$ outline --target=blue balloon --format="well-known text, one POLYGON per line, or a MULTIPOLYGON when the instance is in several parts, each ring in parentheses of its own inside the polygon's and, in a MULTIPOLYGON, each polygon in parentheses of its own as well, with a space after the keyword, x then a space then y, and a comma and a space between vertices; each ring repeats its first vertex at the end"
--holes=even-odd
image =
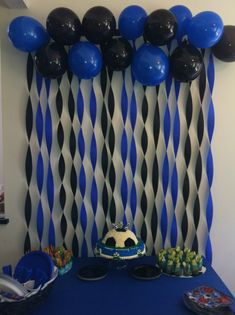
POLYGON ((133 59, 132 66, 132 71, 135 78, 141 83, 146 86, 154 86, 158 85, 165 80, 169 72, 169 63, 168 58, 164 52, 159 48, 150 44, 143 44, 136 52, 133 59))
POLYGON ((19 16, 12 20, 9 26, 8 31, 8 36, 14 47, 22 51, 26 52, 30 52, 34 51, 47 44, 50 38, 48 34, 42 24, 35 19, 31 17, 25 16, 19 16))
POLYGON ((70 70, 81 79, 90 79, 98 75, 102 68, 103 63, 101 54, 98 48, 94 45, 88 42, 80 42, 76 44, 69 50, 68 61, 70 70))
POLYGON ((199 48, 208 48, 214 46, 220 39, 223 33, 223 29, 224 27, 223 22, 220 16, 217 14, 213 12, 209 11, 204 11, 194 16, 190 22, 187 30, 188 36, 189 41, 195 46, 199 48))
POLYGON ((143 8, 139 6, 135 5, 131 5, 124 9, 121 13, 119 17, 119 22, 118 20, 120 34, 125 38, 129 40, 134 40, 142 35, 144 31, 144 26, 147 16, 147 14, 143 8))
POLYGON ((169 9, 175 15, 178 25, 176 36, 177 41, 180 42, 181 42, 183 36, 186 35, 187 31, 187 28, 192 18, 192 14, 190 10, 185 6, 181 5, 176 5, 169 9))

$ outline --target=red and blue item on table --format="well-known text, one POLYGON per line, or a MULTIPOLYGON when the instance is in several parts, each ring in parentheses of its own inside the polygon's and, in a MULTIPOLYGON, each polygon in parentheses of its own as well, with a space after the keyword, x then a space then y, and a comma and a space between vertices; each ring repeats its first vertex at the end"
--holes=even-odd
POLYGON ((192 302, 194 303, 201 308, 212 309, 224 307, 226 307, 232 304, 233 302, 233 298, 215 289, 208 286, 201 286, 185 293, 186 297, 192 302))

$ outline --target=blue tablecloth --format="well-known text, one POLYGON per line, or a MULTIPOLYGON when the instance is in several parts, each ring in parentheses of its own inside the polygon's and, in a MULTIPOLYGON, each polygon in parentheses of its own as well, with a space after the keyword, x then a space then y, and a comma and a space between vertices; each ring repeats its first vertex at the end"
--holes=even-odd
MULTIPOLYGON (((158 279, 149 281, 138 280, 129 276, 127 269, 118 270, 111 268, 107 277, 101 280, 92 282, 82 281, 76 277, 79 267, 100 262, 98 258, 89 258, 87 259, 79 259, 74 261, 73 269, 67 274, 58 278, 55 283, 53 288, 44 304, 37 307, 30 315, 72 315, 76 314, 83 315, 188 315, 192 314, 184 305, 182 298, 183 292, 205 284, 214 287, 228 294, 231 294, 222 281, 210 265, 205 263, 207 270, 205 274, 192 278, 180 278, 162 275, 158 279)), ((134 264, 145 263, 155 263, 154 257, 144 257, 129 262, 127 268, 134 264)), ((232 309, 235 310, 235 304, 232 309)))

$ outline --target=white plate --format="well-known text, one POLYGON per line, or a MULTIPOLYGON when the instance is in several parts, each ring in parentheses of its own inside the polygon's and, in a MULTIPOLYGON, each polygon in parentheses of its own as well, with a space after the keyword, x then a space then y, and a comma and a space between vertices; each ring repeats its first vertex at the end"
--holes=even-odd
POLYGON ((9 276, 4 274, 0 274, 0 291, 3 291, 13 293, 21 297, 24 297, 27 293, 28 292, 24 286, 15 279, 9 276))
MULTIPOLYGON (((170 274, 163 272, 161 273, 163 274, 171 277, 186 278, 194 278, 199 276, 205 273, 206 269, 205 265, 204 267, 203 265, 202 268, 200 272, 196 275, 186 276, 187 275, 183 275, 177 276, 179 275, 170 274)), ((157 264, 155 265, 159 268, 160 268, 157 264)))

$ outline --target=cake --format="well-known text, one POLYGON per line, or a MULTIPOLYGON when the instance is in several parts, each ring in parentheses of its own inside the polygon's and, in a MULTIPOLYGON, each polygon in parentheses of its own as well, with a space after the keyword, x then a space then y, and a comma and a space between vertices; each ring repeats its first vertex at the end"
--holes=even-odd
POLYGON ((134 233, 128 229, 128 224, 127 226, 123 226, 122 222, 115 225, 113 223, 113 228, 106 234, 104 238, 98 241, 96 247, 96 254, 105 258, 112 259, 131 259, 140 257, 145 254, 145 246, 142 240, 136 237, 134 233))
POLYGON ((161 249, 157 256, 157 265, 161 268, 164 273, 180 276, 189 276, 198 275, 202 270, 202 265, 203 263, 202 256, 198 254, 194 251, 192 251, 188 248, 181 250, 180 247, 175 247, 177 248, 161 249))

